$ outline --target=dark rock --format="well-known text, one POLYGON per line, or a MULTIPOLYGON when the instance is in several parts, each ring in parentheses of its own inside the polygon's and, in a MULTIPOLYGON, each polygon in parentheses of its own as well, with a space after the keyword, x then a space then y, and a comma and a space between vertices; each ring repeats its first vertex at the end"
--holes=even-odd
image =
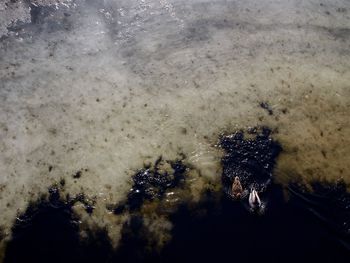
POLYGON ((77 171, 73 176, 74 179, 79 179, 81 177, 82 173, 81 171, 77 171))
POLYGON ((65 183, 65 179, 61 179, 59 183, 60 183, 61 187, 64 187, 66 182, 65 183))
POLYGON ((261 102, 260 105, 261 108, 265 109, 268 113, 269 115, 273 115, 273 111, 270 105, 266 102, 261 102))

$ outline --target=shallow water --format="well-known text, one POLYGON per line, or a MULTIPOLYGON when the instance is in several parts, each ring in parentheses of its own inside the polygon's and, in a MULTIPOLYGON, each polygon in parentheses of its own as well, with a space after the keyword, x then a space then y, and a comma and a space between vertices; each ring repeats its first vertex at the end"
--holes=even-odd
MULTIPOLYGON (((1 238, 4 245, 11 237, 11 229, 17 217, 25 212, 29 203, 35 201, 53 185, 64 182, 62 197, 68 194, 73 198, 84 193, 84 201, 76 203, 72 208, 79 221, 80 229, 105 229, 113 247, 118 245, 124 223, 130 219, 130 214, 115 216, 109 208, 125 200, 132 183, 132 177, 138 170, 155 162, 161 156, 166 160, 183 160, 189 170, 188 177, 189 186, 170 195, 168 200, 174 204, 200 202, 204 190, 221 188, 222 150, 217 146, 221 133, 228 134, 258 126, 269 126, 273 131, 272 136, 283 148, 274 170, 274 182, 286 187, 291 181, 298 180, 310 190, 314 181, 333 183, 340 179, 350 185, 350 126, 348 118, 350 111, 350 3, 345 0, 306 1, 288 0, 209 1, 199 0, 117 0, 57 0, 15 1, 5 0, 0 2, 0 180, 1 238), (87 206, 93 206, 93 213, 87 213, 87 206)), ((147 224, 165 245, 171 238, 172 220, 157 213, 150 204, 143 213, 154 214, 159 228, 147 224)), ((171 168, 165 164, 163 170, 171 174, 171 168)), ((231 216, 223 212, 222 218, 231 216)))

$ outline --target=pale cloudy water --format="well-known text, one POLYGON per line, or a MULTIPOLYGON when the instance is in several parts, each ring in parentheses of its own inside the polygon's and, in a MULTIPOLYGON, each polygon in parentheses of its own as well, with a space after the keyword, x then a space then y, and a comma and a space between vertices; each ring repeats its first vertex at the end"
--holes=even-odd
MULTIPOLYGON (((286 0, 234 1, 166 0, 44 1, 17 1, 1 0, 0 9, 0 137, 0 194, 1 226, 5 237, 9 237, 11 226, 17 215, 51 185, 65 179, 65 191, 73 195, 83 192, 96 201, 96 208, 91 218, 76 208, 85 223, 107 227, 113 240, 118 240, 120 224, 125 219, 109 214, 105 204, 114 204, 123 199, 131 186, 130 176, 138 169, 162 156, 170 160, 185 154, 185 161, 209 179, 220 178, 220 152, 215 146, 221 134, 264 124, 274 130, 273 137, 280 142, 284 150, 279 159, 276 170, 276 180, 283 183, 300 177, 307 182, 315 179, 334 181, 342 178, 350 184, 350 2, 345 0, 308 1, 286 0), (267 102, 272 115, 260 106, 261 102, 267 102), (71 176, 82 169, 81 178, 75 179, 71 176)), ((196 192, 202 189, 200 185, 192 187, 196 192)))

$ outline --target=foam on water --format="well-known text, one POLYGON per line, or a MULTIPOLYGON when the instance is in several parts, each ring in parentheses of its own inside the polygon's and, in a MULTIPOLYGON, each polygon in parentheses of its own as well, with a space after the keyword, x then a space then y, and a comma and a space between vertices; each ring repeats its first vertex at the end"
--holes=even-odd
MULTIPOLYGON (((137 1, 58 1, 65 4, 52 5, 54 1, 41 0, 30 5, 28 1, 5 1, 1 6, 0 12, 9 17, 1 18, 0 83, 0 194, 1 226, 4 237, 9 237, 12 224, 18 214, 24 211, 30 201, 34 200, 50 186, 64 179, 66 192, 73 196, 82 193, 94 200, 95 211, 90 217, 78 207, 77 211, 88 224, 106 227, 113 240, 118 240, 122 220, 109 213, 105 205, 117 203, 125 197, 131 185, 131 176, 146 163, 152 163, 160 156, 168 160, 175 160, 181 155, 186 156, 186 161, 197 169, 197 173, 214 180, 220 177, 220 152, 215 146, 221 133, 265 124, 275 130, 272 137, 280 142, 284 150, 279 159, 276 171, 276 180, 285 183, 294 178, 302 178, 306 183, 316 179, 332 181, 342 178, 349 184, 350 153, 350 123, 348 119, 350 112, 350 5, 348 1, 284 1, 157 1, 153 0, 137 1), (82 170, 80 179, 72 176, 82 170)), ((198 194, 202 189, 201 185, 192 188, 198 194)))

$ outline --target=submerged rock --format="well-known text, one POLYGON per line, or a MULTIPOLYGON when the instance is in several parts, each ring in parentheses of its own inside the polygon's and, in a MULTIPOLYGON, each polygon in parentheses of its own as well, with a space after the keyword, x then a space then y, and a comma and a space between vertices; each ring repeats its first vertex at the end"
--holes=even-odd
POLYGON ((260 105, 261 108, 265 109, 268 113, 269 115, 273 115, 273 110, 271 106, 266 102, 261 102, 260 105))

